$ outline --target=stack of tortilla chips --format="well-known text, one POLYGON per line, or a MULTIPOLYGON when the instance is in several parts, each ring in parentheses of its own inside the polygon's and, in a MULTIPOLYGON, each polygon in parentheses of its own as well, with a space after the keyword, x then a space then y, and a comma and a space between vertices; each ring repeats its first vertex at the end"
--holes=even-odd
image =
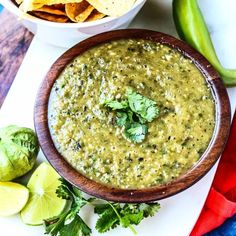
POLYGON ((102 18, 106 16, 110 16, 115 17, 123 15, 125 13, 132 7, 136 0, 15 0, 23 12, 28 12, 35 16, 49 21, 65 23, 68 22, 87 22, 97 20, 102 18))

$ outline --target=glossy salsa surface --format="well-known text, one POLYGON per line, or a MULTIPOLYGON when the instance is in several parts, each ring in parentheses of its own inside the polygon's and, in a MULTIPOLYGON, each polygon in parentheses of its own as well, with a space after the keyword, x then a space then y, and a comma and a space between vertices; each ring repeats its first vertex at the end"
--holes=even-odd
POLYGON ((211 139, 215 124, 215 106, 211 91, 201 73, 193 63, 179 52, 169 47, 155 42, 144 40, 125 39, 102 44, 87 51, 73 60, 65 69, 56 81, 51 91, 48 116, 50 130, 55 146, 61 154, 74 168, 87 177, 103 184, 122 189, 137 189, 159 185, 169 182, 184 173, 196 163, 206 149, 211 139), (116 126, 116 112, 108 109, 104 105, 104 101, 111 99, 124 99, 128 88, 156 102, 159 109, 159 116, 148 124, 148 133, 143 141, 139 143, 132 142, 124 137, 122 127, 116 126))

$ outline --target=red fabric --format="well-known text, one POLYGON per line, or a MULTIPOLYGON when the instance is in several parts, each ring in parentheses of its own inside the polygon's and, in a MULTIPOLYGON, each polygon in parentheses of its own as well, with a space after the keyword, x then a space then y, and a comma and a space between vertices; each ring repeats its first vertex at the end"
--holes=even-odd
POLYGON ((224 151, 221 158, 214 180, 206 201, 204 207, 194 228, 190 236, 201 236, 206 233, 221 225, 226 219, 233 216, 236 212, 236 114, 235 114, 228 142, 224 151))

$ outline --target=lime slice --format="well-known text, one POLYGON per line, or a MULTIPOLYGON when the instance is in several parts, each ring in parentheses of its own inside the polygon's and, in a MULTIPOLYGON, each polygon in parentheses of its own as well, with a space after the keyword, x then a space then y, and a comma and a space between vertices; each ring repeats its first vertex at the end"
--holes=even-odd
POLYGON ((28 189, 30 190, 30 194, 29 199, 26 205, 21 212, 21 218, 25 224, 34 225, 38 225, 42 224, 44 219, 47 219, 59 215, 64 209, 67 201, 57 197, 56 190, 60 183, 59 179, 60 177, 54 169, 50 165, 46 163, 42 163, 35 171, 32 175, 27 185, 28 189))
POLYGON ((16 214, 21 211, 21 210, 25 205, 27 201, 29 196, 29 192, 27 188, 23 185, 11 182, 0 182, 0 216, 8 216, 16 214))

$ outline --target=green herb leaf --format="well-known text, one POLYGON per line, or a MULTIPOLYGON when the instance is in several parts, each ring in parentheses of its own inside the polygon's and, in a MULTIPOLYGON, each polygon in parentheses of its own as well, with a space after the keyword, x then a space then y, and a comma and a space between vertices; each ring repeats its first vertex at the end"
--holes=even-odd
POLYGON ((44 220, 44 223, 43 223, 45 230, 45 234, 50 234, 52 236, 57 236, 57 235, 60 230, 64 225, 66 217, 68 213, 69 212, 65 212, 65 213, 58 215, 60 216, 55 216, 55 217, 44 220))
POLYGON ((145 121, 150 122, 154 120, 159 114, 159 110, 155 101, 149 99, 137 93, 131 89, 128 89, 127 92, 128 101, 130 109, 141 118, 141 123, 144 123, 145 121))
POLYGON ((126 228, 130 226, 128 225, 137 225, 141 222, 144 217, 143 216, 143 212, 139 211, 141 212, 135 213, 130 213, 125 215, 121 218, 121 222, 122 226, 126 228))
POLYGON ((77 235, 84 236, 88 236, 91 234, 91 230, 78 214, 83 206, 93 201, 95 198, 85 199, 82 195, 80 190, 74 187, 66 181, 62 179, 60 179, 62 183, 61 184, 56 191, 58 197, 63 199, 70 200, 70 208, 65 212, 64 212, 58 216, 48 219, 44 220, 45 234, 49 234, 52 236, 79 236, 77 235))
POLYGON ((159 114, 159 110, 155 101, 149 99, 136 92, 129 88, 126 94, 128 100, 123 100, 119 101, 115 100, 108 100, 103 103, 105 106, 109 107, 113 110, 118 110, 117 113, 116 122, 118 126, 125 127, 124 132, 124 137, 134 142, 138 143, 144 141, 145 137, 148 132, 148 128, 146 123, 154 120, 159 114))
POLYGON ((112 203, 108 202, 108 204, 100 204, 95 206, 94 212, 99 215, 99 218, 96 225, 96 229, 101 233, 105 232, 118 226, 119 225, 126 228, 129 227, 133 232, 137 232, 133 229, 132 225, 137 225, 145 218, 149 216, 153 216, 153 214, 157 212, 160 208, 160 205, 157 203, 152 203, 130 204, 124 204, 122 207, 120 204, 116 203, 112 203))
POLYGON ((128 125, 126 124, 130 122, 129 119, 128 114, 125 112, 117 112, 117 118, 116 122, 118 126, 125 126, 128 125))
MULTIPOLYGON (((60 232, 60 236, 79 236, 77 235, 89 236, 91 234, 91 230, 87 225, 81 218, 81 217, 76 214, 73 218, 70 219, 72 220, 68 222, 70 223, 65 222, 67 223, 61 228, 60 232)), ((68 218, 67 221, 70 220, 68 218)))
MULTIPOLYGON (((58 196, 59 197, 70 201, 70 207, 64 212, 58 216, 45 220, 44 219, 45 234, 48 234, 52 236, 91 236, 91 230, 87 224, 83 220, 79 215, 79 213, 82 207, 90 203, 90 204, 94 202, 95 198, 85 199, 82 192, 78 189, 74 187, 66 181, 61 179, 61 184, 56 191, 58 196)), ((99 217, 96 223, 96 228, 98 232, 103 233, 108 231, 120 225, 125 228, 129 227, 135 234, 136 232, 132 225, 138 225, 145 217, 152 216, 160 209, 160 205, 157 203, 126 204, 113 203, 105 201, 107 202, 103 204, 98 204, 94 205, 94 213, 98 214, 99 217)))
POLYGON ((134 142, 138 142, 136 143, 142 142, 145 138, 146 133, 147 135, 148 130, 147 125, 138 123, 136 122, 132 123, 128 128, 127 126, 124 133, 125 137, 134 142))
POLYGON ((160 204, 158 203, 140 203, 142 204, 138 204, 138 206, 139 210, 143 212, 144 217, 146 218, 150 216, 151 217, 155 215, 155 213, 157 213, 160 209, 160 204))
POLYGON ((63 199, 70 200, 72 195, 70 187, 64 179, 60 178, 61 184, 58 188, 57 187, 56 193, 58 197, 63 199))
POLYGON ((113 110, 119 110, 128 108, 128 101, 125 100, 120 102, 115 100, 106 100, 103 104, 108 107, 109 107, 113 110))
MULTIPOLYGON (((94 212, 99 215, 99 219, 97 220, 95 228, 99 231, 97 232, 103 233, 108 231, 111 229, 115 228, 119 223, 119 219, 114 211, 109 204, 98 204, 100 205, 96 205, 94 209, 94 212)), ((118 203, 116 207, 118 207, 120 208, 119 204, 118 203)))
POLYGON ((52 236, 59 236, 57 235, 64 236, 77 236, 79 235, 84 236, 88 236, 91 234, 91 230, 81 218, 81 217, 74 212, 71 215, 71 212, 67 212, 63 214, 62 213, 59 217, 55 217, 44 221, 45 233, 45 234, 49 234, 52 236))

